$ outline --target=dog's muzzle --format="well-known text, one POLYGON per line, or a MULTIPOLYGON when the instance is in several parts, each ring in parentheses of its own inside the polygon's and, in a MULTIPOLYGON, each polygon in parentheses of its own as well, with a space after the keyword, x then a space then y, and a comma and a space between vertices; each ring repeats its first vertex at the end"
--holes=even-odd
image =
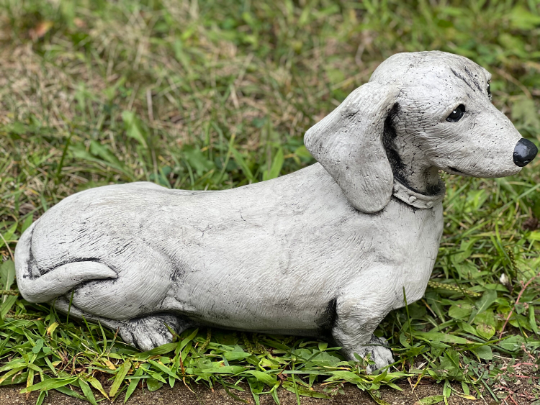
POLYGON ((534 143, 524 138, 522 138, 517 144, 514 150, 513 155, 513 160, 516 165, 520 167, 524 167, 534 159, 537 154, 538 150, 534 143))

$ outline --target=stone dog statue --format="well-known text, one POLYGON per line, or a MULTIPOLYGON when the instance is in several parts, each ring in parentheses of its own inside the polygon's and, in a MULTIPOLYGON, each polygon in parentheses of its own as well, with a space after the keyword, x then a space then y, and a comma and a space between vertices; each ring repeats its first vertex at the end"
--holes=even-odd
POLYGON ((197 191, 171 190, 147 182, 100 187, 71 195, 49 210, 23 234, 15 251, 17 283, 23 297, 30 302, 52 302, 59 310, 99 322, 118 331, 125 342, 145 351, 171 341, 172 337, 167 326, 179 333, 191 326, 204 325, 275 334, 290 334, 333 338, 348 359, 369 354, 378 369, 394 362, 385 340, 373 336, 374 329, 390 310, 404 306, 404 290, 409 303, 422 298, 435 261, 443 227, 442 204, 445 188, 437 171, 473 177, 499 177, 517 174, 538 152, 534 144, 522 138, 507 117, 491 104, 490 73, 465 57, 436 51, 396 54, 381 64, 368 82, 351 93, 335 110, 305 133, 305 145, 319 163, 277 179, 223 191, 197 191))

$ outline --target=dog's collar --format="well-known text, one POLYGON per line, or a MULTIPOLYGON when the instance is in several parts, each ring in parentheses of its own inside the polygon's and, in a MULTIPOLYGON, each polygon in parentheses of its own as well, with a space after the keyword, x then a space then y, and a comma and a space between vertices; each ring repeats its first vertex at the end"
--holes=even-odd
POLYGON ((408 188, 401 183, 395 179, 393 189, 393 196, 411 206, 421 209, 430 209, 443 200, 445 193, 445 184, 441 179, 439 182, 439 192, 435 195, 425 195, 412 190, 408 188))

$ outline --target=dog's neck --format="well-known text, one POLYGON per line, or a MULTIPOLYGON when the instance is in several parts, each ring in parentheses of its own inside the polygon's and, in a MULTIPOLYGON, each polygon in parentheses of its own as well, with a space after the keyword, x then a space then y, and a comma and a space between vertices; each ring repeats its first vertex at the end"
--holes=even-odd
POLYGON ((437 188, 439 193, 428 195, 416 192, 403 184, 397 179, 394 179, 393 196, 411 206, 420 209, 430 209, 443 200, 445 193, 445 183, 440 179, 437 188))
POLYGON ((384 130, 382 139, 386 154, 392 168, 394 178, 407 188, 414 192, 428 196, 438 195, 440 192, 440 184, 443 184, 440 179, 437 168, 433 167, 429 162, 425 155, 423 150, 418 146, 418 142, 412 134, 408 134, 401 129, 399 137, 395 127, 394 119, 400 107, 396 104, 385 121, 384 126, 384 130))
POLYGON ((419 167, 417 160, 423 161, 422 157, 418 157, 419 153, 413 155, 413 157, 410 162, 403 158, 401 167, 397 168, 393 168, 394 176, 401 184, 414 191, 428 196, 433 195, 437 195, 440 191, 439 187, 442 182, 438 173, 438 169, 436 168, 427 166, 423 167, 419 167))

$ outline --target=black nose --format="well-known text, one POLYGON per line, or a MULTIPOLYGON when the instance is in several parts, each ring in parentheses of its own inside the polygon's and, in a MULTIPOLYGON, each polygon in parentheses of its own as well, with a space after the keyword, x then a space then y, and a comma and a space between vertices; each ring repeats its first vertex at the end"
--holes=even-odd
POLYGON ((514 162, 517 166, 521 167, 525 166, 533 160, 537 154, 538 150, 536 146, 530 141, 524 138, 522 138, 517 144, 514 150, 513 157, 514 162))

